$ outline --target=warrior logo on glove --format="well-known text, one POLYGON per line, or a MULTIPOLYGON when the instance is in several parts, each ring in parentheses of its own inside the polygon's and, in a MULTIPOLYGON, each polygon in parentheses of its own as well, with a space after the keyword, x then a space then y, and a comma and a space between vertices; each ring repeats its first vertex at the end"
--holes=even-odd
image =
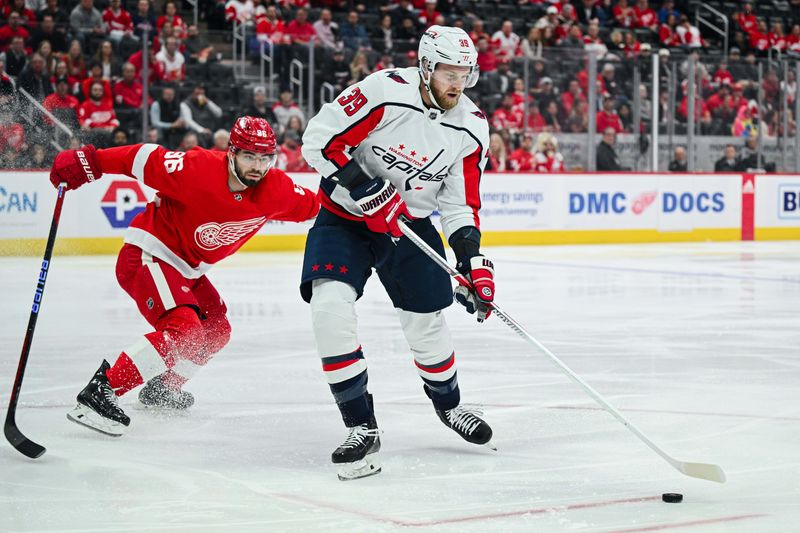
POLYGON ((477 313, 477 322, 482 322, 491 315, 491 305, 494 294, 494 267, 492 261, 481 255, 477 255, 470 258, 469 262, 459 265, 459 269, 471 283, 471 287, 460 286, 456 288, 454 295, 455 300, 466 308, 471 315, 477 313))

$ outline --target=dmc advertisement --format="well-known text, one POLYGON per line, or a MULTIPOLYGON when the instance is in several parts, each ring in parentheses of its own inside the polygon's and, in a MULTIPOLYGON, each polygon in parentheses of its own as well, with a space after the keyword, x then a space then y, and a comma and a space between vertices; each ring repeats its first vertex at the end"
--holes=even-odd
POLYGON ((561 175, 563 194, 563 229, 657 229, 661 231, 685 231, 697 228, 715 228, 738 227, 740 223, 741 190, 741 175, 640 174, 594 174, 590 175, 561 175))

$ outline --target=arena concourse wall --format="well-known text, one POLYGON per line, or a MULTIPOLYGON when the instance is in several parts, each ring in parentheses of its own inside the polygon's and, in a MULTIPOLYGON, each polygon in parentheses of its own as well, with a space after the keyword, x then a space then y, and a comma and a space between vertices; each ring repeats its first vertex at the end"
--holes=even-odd
MULTIPOLYGON (((593 173, 543 174, 489 174, 481 180, 481 227, 484 245, 578 244, 694 241, 773 240, 800 239, 800 175, 634 173, 616 174, 593 173)), ((106 175, 98 182, 67 193, 56 245, 56 254, 113 254, 120 248, 124 230, 155 192, 130 179, 106 175)), ((44 171, 0 171, 0 255, 40 255, 44 248, 56 195, 44 171)), ((242 249, 254 251, 301 250, 310 224, 270 222, 242 249)), ((296 182, 315 190, 320 178, 314 174, 292 174, 296 182)))

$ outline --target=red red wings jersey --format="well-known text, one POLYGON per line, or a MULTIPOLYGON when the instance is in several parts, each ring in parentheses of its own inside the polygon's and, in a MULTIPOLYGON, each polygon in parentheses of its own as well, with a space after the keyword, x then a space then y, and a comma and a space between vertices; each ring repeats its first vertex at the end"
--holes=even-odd
POLYGON ((78 108, 78 120, 81 125, 91 128, 118 127, 119 123, 114 112, 112 101, 109 94, 109 99, 101 101, 100 105, 89 99, 85 100, 78 108))
POLYGON ((535 172, 545 173, 552 172, 564 172, 563 155, 557 152, 550 155, 541 152, 537 152, 534 156, 534 168, 535 172))
POLYGON ((155 144, 140 144, 100 150, 96 153, 98 164, 104 174, 121 174, 134 178, 160 192, 155 200, 147 204, 145 211, 135 217, 125 236, 125 241, 167 262, 189 279, 201 277, 215 263, 234 253, 269 220, 302 222, 316 216, 319 206, 315 193, 297 185, 281 170, 272 168, 259 185, 240 192, 229 191, 227 153, 196 148, 186 152, 169 151, 155 144))
POLYGON ((102 14, 102 18, 107 27, 108 31, 114 31, 133 32, 133 25, 132 18, 126 10, 122 9, 116 14, 109 6, 102 14))

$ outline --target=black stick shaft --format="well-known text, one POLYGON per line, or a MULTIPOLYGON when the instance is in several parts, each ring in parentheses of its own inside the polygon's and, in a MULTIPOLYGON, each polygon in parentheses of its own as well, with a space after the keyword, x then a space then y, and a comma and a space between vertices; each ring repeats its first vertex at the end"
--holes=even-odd
MULTIPOLYGON (((58 189, 58 195, 54 210, 52 221, 37 284, 32 307, 14 384, 12 391, 5 423, 6 428, 15 426, 15 414, 25 371, 33 339, 36 324, 43 300, 44 290, 54 246, 66 190, 65 185, 61 184, 58 189)), ((16 443, 12 442, 16 447, 16 443)))

